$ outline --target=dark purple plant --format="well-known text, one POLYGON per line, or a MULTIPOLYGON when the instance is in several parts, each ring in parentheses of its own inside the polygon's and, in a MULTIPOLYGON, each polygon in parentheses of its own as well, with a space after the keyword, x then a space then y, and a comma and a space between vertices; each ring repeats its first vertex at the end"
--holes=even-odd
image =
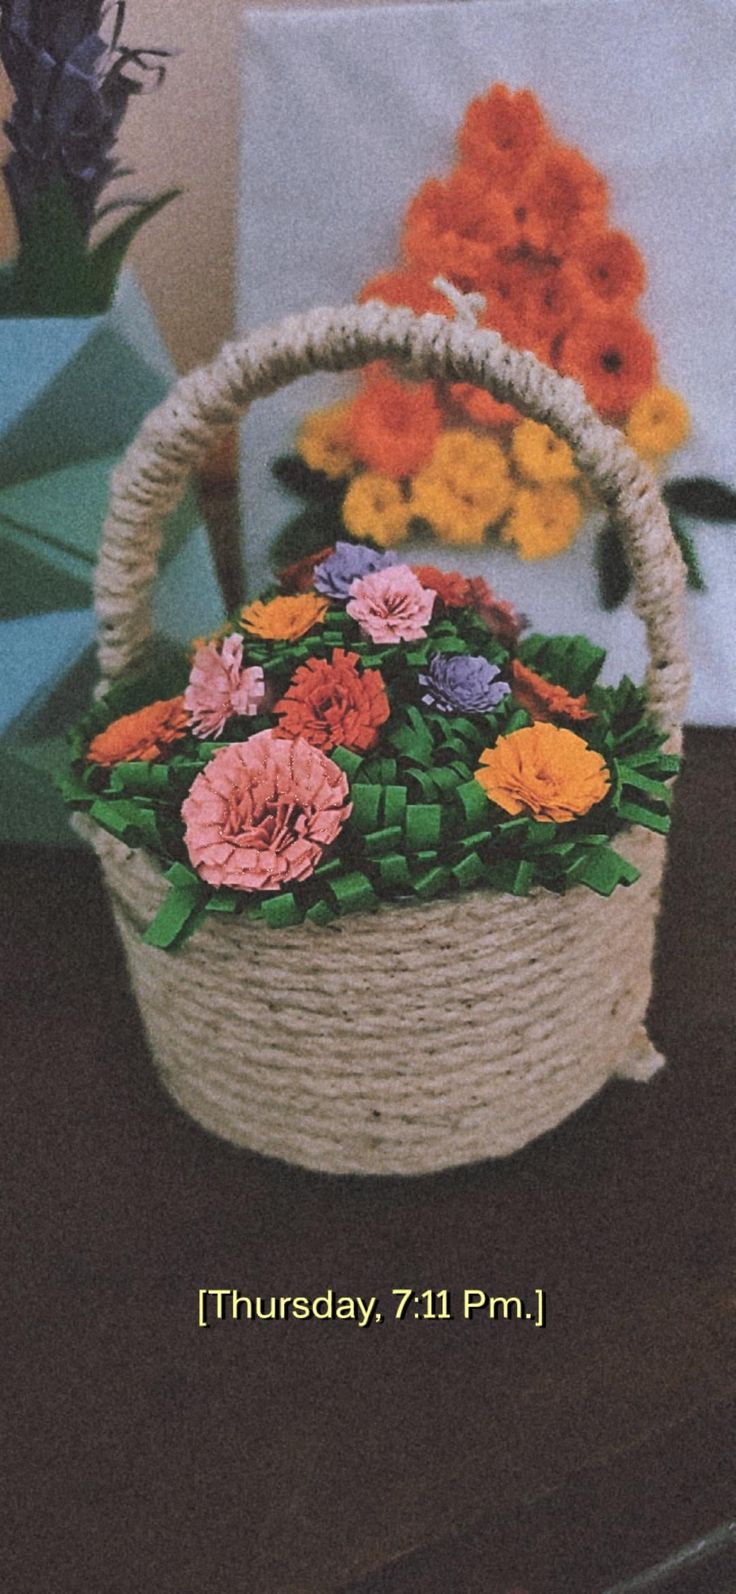
POLYGON ((162 80, 168 50, 133 50, 120 42, 125 16, 124 0, 106 6, 99 0, 5 0, 0 6, 0 55, 14 94, 13 108, 5 127, 12 149, 3 171, 22 246, 38 197, 55 184, 63 184, 85 238, 108 206, 100 210, 101 195, 112 179, 124 174, 113 151, 129 99, 162 80))

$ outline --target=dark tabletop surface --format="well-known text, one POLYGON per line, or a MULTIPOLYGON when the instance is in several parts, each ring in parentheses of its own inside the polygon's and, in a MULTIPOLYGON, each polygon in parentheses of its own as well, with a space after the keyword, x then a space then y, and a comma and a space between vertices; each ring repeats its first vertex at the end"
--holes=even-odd
POLYGON ((2 1594, 327 1594, 350 1587, 367 1594, 496 1594, 519 1584, 534 1594, 597 1594, 736 1514, 736 933, 735 734, 690 732, 674 830, 650 1028, 669 1065, 649 1086, 617 1083, 553 1133, 510 1159, 421 1179, 349 1180, 309 1174, 232 1149, 203 1132, 171 1106, 153 1073, 94 863, 86 854, 16 848, 3 854, 3 1239, 12 1291, 5 1313, 4 1387, 11 1392, 10 1511, 2 1594), (387 1296, 393 1287, 546 1291, 549 1323, 542 1331, 510 1321, 392 1322, 364 1331, 351 1322, 246 1322, 197 1327, 197 1289, 234 1287, 250 1295, 338 1293, 387 1296))

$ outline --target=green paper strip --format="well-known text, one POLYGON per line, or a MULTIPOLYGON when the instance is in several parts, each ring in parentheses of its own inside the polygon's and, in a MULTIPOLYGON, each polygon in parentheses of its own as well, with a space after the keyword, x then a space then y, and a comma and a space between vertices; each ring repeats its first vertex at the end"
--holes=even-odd
POLYGON ((377 901, 376 893, 368 877, 359 871, 355 871, 338 879, 333 879, 330 883, 329 889, 335 900, 340 915, 362 911, 375 905, 377 901))
POLYGON ((575 883, 586 885, 600 895, 610 896, 618 884, 633 884, 639 877, 639 871, 612 848, 608 846, 603 846, 586 852, 568 869, 568 878, 574 879, 575 883))
POLYGON ((303 914, 292 893, 285 893, 266 899, 261 906, 263 919, 270 928, 280 928, 292 926, 301 923, 303 914))
POLYGON ((484 878, 486 872, 485 867, 477 851, 472 851, 463 859, 452 867, 451 873, 461 888, 468 889, 472 887, 484 878))
POLYGON ((488 822, 489 812, 489 801, 479 781, 475 777, 466 783, 462 784, 456 789, 455 797, 461 806, 467 823, 472 829, 484 820, 488 822))
POLYGON ((416 804, 408 803, 406 811, 405 836, 406 846, 409 852, 418 852, 424 849, 438 846, 441 838, 443 809, 441 805, 428 803, 416 804))
POLYGON ((662 834, 666 834, 670 828, 670 818, 668 814, 663 815, 635 804, 626 802, 619 805, 618 813, 621 818, 634 825, 640 825, 662 834))
POLYGON ((441 864, 413 876, 412 881, 415 893, 422 899, 429 899, 439 894, 447 885, 451 877, 449 869, 441 864))
POLYGON ((382 790, 379 785, 356 782, 351 787, 351 797, 353 806, 351 818, 353 824, 362 832, 370 832, 375 830, 378 826, 382 797, 382 790))
POLYGON ((671 795, 669 788, 659 781, 646 776, 638 770, 633 769, 622 763, 618 763, 617 767, 623 785, 628 788, 633 788, 653 797, 658 801, 666 804, 670 801, 671 795))
POLYGON ((196 886, 174 887, 170 889, 152 923, 142 936, 146 944, 161 949, 169 949, 185 935, 191 933, 200 919, 205 907, 206 891, 200 884, 196 886))
POLYGON ((489 866, 486 875, 488 882, 496 888, 507 893, 517 896, 527 896, 534 877, 534 865, 528 860, 501 859, 489 866))
POLYGON ((343 747, 339 746, 332 749, 329 756, 347 776, 351 780, 356 776, 363 763, 363 757, 343 747))
POLYGON ((140 805, 133 799, 114 801, 107 799, 98 799, 90 810, 90 817, 118 839, 131 846, 141 845, 156 848, 161 844, 155 815, 152 809, 140 805))
POLYGON ((364 843, 367 855, 371 858, 377 858, 390 853, 401 843, 403 835, 402 827, 392 826, 366 834, 364 843))
POLYGON ((412 883, 408 865, 405 856, 400 853, 391 853, 376 859, 375 868, 381 888, 390 892, 397 892, 401 890, 410 890, 412 883))
POLYGON ((626 755, 626 768, 655 768, 660 776, 674 775, 679 772, 681 761, 678 755, 661 753, 656 751, 645 751, 626 755))
POLYGON ((408 799, 406 788, 392 784, 387 784, 384 789, 382 818, 386 827, 398 825, 403 828, 408 799))
POLYGON ((149 796, 160 793, 166 789, 170 781, 170 770, 168 766, 154 762, 134 762, 118 764, 113 771, 109 782, 111 791, 149 796))
POLYGON ((177 861, 166 870, 164 878, 173 886, 179 888, 195 888, 202 889, 202 881, 193 870, 177 861))
POLYGON ((206 905, 206 911, 214 913, 231 914, 235 912, 238 906, 240 894, 233 891, 229 891, 225 888, 220 888, 211 896, 206 905))
POLYGON ((308 909, 304 917, 311 922, 320 926, 326 925, 333 921, 336 916, 334 911, 329 905, 324 898, 321 898, 308 909))

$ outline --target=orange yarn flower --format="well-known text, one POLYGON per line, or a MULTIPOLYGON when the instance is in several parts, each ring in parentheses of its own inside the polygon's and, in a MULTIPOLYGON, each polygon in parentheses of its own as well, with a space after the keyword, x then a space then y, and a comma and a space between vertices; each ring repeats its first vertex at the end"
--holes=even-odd
POLYGON ((511 686, 516 701, 533 716, 536 721, 547 721, 556 717, 564 717, 578 722, 595 718, 594 712, 587 708, 587 699, 585 694, 576 697, 569 694, 562 686, 551 683, 542 676, 527 667, 517 658, 511 663, 511 686))
POLYGON ((168 700, 159 700, 145 707, 116 719, 93 739, 86 755, 86 761, 107 767, 123 762, 143 761, 148 762, 155 760, 165 747, 184 736, 188 728, 188 717, 183 694, 168 700))
POLYGON ((514 93, 501 83, 494 85, 487 93, 470 102, 459 135, 459 148, 465 161, 485 171, 496 184, 502 187, 514 187, 520 172, 545 143, 548 136, 543 114, 534 94, 529 89, 514 93))
POLYGON ((374 746, 378 738, 378 729, 390 716, 390 707, 381 673, 373 669, 358 672, 359 655, 335 648, 331 660, 311 658, 298 668, 284 697, 275 705, 274 713, 280 716, 279 734, 303 738, 313 746, 325 751, 341 746, 353 751, 366 752, 374 746))
POLYGON ((351 443, 355 453, 370 469, 382 475, 397 478, 412 475, 430 457, 441 429, 441 419, 432 382, 411 386, 390 375, 371 375, 364 389, 353 402, 349 422, 351 443))
POLYGON ((559 366, 563 373, 577 378, 582 384, 590 402, 604 418, 619 418, 626 415, 636 400, 653 385, 656 367, 655 341, 635 316, 610 312, 587 319, 571 332, 563 345, 559 366))
POLYGON ((242 626, 253 635, 263 639, 278 641, 295 641, 307 634, 314 626, 323 622, 328 606, 327 600, 312 591, 297 595, 277 597, 265 603, 257 600, 243 608, 241 615, 242 626))
POLYGON ((506 196, 490 189, 487 181, 481 174, 465 168, 456 168, 447 179, 432 178, 423 185, 407 208, 403 233, 404 252, 412 265, 431 275, 438 272, 464 286, 475 287, 492 268, 498 249, 512 242, 514 234, 512 207, 506 196))
POLYGON ((631 307, 643 291, 646 279, 645 265, 642 256, 631 238, 624 231, 604 230, 589 235, 581 240, 574 258, 584 288, 597 300, 605 305, 622 309, 631 307))
POLYGON ((457 572, 445 572, 430 564, 410 567, 422 586, 436 592, 446 608, 462 608, 470 603, 470 585, 468 579, 457 572))
POLYGON ((474 773, 490 800, 512 815, 524 814, 536 819, 567 823, 585 814, 607 794, 610 777, 604 760, 577 733, 546 723, 536 723, 500 738, 492 749, 487 749, 480 755, 481 767, 474 773))
POLYGON ((588 232, 604 225, 607 206, 607 185, 604 178, 577 149, 559 144, 548 146, 529 169, 517 197, 515 215, 521 238, 533 249, 566 255, 577 241, 588 232))

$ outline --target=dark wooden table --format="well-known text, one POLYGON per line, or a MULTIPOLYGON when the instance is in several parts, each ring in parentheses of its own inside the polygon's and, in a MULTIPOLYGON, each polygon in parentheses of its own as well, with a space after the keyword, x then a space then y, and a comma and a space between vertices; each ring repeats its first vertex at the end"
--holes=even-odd
MULTIPOLYGON (((736 1080, 734 734, 691 732, 679 799, 651 1025, 670 1065, 648 1086, 617 1083, 557 1131, 508 1160, 417 1180, 352 1180, 315 1176, 227 1148, 180 1115, 155 1081, 94 864, 85 854, 20 850, 4 854, 2 899, 4 1204, 3 1237, 14 1292, 5 1313, 4 1385, 12 1387, 11 1527, 3 1594, 323 1594, 353 1586, 364 1594, 496 1594, 517 1584, 536 1594, 597 1594, 736 1514, 736 1080), (509 1321, 391 1322, 370 1330, 339 1322, 240 1322, 197 1328, 197 1289, 234 1287, 253 1295, 337 1292, 386 1296, 398 1285, 516 1293, 545 1288, 549 1325, 541 1331, 509 1321)), ((710 1570, 706 1594, 727 1594, 722 1571, 710 1570)))

